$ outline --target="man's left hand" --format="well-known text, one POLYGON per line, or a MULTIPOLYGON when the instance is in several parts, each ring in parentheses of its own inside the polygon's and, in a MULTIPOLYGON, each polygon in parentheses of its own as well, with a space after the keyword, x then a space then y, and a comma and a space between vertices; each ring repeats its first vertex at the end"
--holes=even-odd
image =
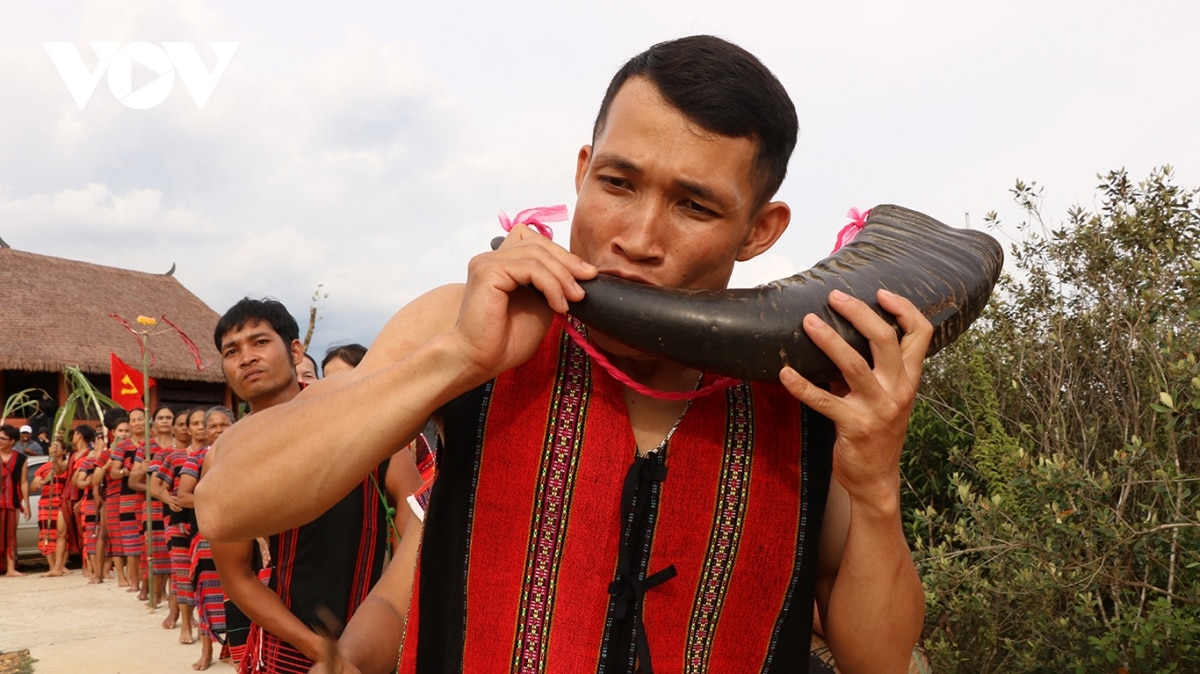
POLYGON ((836 424, 833 473, 851 496, 872 499, 898 494, 899 460, 926 353, 933 333, 931 324, 909 300, 881 289, 877 295, 880 307, 895 316, 904 336, 898 339, 895 330, 865 303, 838 291, 832 291, 829 299, 831 307, 850 322, 869 341, 873 362, 872 366, 832 328, 813 313, 806 316, 803 324, 807 335, 840 369, 844 378, 827 391, 813 384, 789 367, 783 369, 779 379, 797 399, 836 424))

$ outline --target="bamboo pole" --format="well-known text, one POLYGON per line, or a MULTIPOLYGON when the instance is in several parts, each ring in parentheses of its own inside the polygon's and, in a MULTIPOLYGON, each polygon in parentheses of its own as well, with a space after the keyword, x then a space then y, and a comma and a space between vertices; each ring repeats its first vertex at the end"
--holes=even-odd
MULTIPOLYGON (((145 550, 147 566, 146 580, 151 611, 156 607, 157 601, 153 579, 154 568, 153 547, 153 537, 152 496, 149 483, 152 478, 147 470, 146 479, 146 511, 145 518, 146 534, 145 538, 146 546, 145 550)), ((149 377, 148 373, 149 361, 149 335, 142 331, 140 335, 142 351, 143 399, 145 411, 143 415, 145 428, 144 443, 144 457, 147 462, 151 461, 150 450, 151 433, 149 377)))

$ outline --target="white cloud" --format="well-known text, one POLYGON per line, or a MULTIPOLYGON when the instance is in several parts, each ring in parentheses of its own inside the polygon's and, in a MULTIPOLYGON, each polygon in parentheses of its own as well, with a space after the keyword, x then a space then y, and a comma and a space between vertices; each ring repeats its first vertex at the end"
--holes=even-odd
POLYGON ((573 201, 574 156, 588 137, 598 101, 612 72, 629 56, 656 41, 696 31, 729 37, 760 55, 794 94, 801 120, 801 138, 781 197, 793 205, 793 224, 774 250, 735 271, 735 285, 753 285, 790 275, 826 256, 848 207, 890 202, 917 208, 955 225, 996 208, 1010 221, 1019 218, 1006 192, 1015 178, 1036 179, 1047 187, 1047 212, 1054 217, 1075 201, 1090 203, 1095 174, 1125 165, 1136 178, 1160 163, 1176 163, 1180 183, 1200 185, 1200 131, 1192 119, 1199 108, 1192 72, 1200 51, 1190 33, 1200 9, 1106 2, 964 4, 942 1, 794 4, 749 0, 733 11, 717 0, 608 3, 585 7, 531 0, 499 5, 468 1, 440 5, 316 4, 124 0, 68 6, 27 4, 0 11, 0 88, 19 104, 0 106, 0 235, 20 249, 68 257, 140 261, 133 267, 158 272, 177 261, 180 280, 219 311, 244 294, 278 296, 301 318, 318 282, 329 292, 317 339, 368 341, 392 312, 421 291, 462 277, 466 262, 496 235, 495 212, 573 201), (102 82, 83 111, 75 105, 40 42, 72 41, 93 64, 89 41, 192 41, 210 68, 215 61, 208 42, 238 41, 239 49, 202 111, 178 82, 166 102, 150 110, 127 110, 102 82))

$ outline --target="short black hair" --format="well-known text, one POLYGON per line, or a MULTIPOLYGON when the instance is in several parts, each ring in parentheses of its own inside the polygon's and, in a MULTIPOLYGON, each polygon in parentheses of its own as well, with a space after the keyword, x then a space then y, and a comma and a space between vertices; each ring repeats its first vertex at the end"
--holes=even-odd
POLYGON ((104 426, 110 430, 114 429, 123 421, 128 423, 128 412, 122 408, 110 408, 104 412, 102 421, 104 426))
POLYGON ((81 425, 73 429, 73 431, 80 434, 86 442, 90 444, 95 440, 96 434, 96 430, 89 425, 81 425))
POLYGON ((323 372, 327 365, 335 359, 340 359, 353 367, 357 367, 367 353, 367 347, 357 343, 346 344, 331 346, 326 352, 321 365, 323 372))
POLYGON ((612 101, 626 81, 633 77, 645 77, 668 102, 690 120, 707 131, 728 137, 753 139, 758 142, 753 179, 756 189, 755 209, 768 202, 782 184, 798 133, 798 119, 793 102, 781 83, 752 53, 723 39, 709 35, 695 35, 657 44, 629 60, 613 77, 602 101, 593 129, 593 143, 603 130, 612 101))
POLYGON ((0 433, 2 433, 10 440, 14 442, 19 439, 19 433, 17 427, 10 424, 0 425, 0 433))
POLYGON ((214 331, 214 343, 219 353, 221 349, 223 337, 230 332, 238 330, 251 323, 265 322, 281 337, 286 345, 290 346, 292 342, 299 339, 299 329, 297 323, 285 306, 274 298, 265 298, 258 300, 245 297, 234 305, 220 318, 214 331))

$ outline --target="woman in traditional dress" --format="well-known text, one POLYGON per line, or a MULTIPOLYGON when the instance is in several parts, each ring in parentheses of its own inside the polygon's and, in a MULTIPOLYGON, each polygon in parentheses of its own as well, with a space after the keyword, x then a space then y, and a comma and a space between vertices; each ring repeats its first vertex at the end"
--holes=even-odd
MULTIPOLYGON (((83 493, 75 478, 83 461, 91 450, 91 444, 95 436, 94 430, 88 426, 82 426, 70 432, 72 451, 66 455, 66 469, 63 477, 65 484, 60 502, 58 534, 58 544, 56 548, 57 568, 64 573, 68 556, 74 552, 83 552, 82 519, 79 506, 83 493)), ((89 569, 86 564, 83 568, 86 577, 89 569)))
POLYGON ((57 538, 57 515, 60 504, 61 487, 54 478, 54 456, 63 452, 61 443, 51 443, 49 451, 52 460, 41 465, 35 473, 35 478, 30 489, 31 493, 41 492, 38 508, 38 525, 39 529, 38 548, 45 559, 49 570, 46 575, 62 575, 55 572, 55 553, 57 538))
MULTIPOLYGON (((161 406, 154 412, 152 429, 154 437, 150 439, 145 448, 139 451, 131 482, 148 489, 149 485, 149 475, 160 470, 165 454, 175 446, 174 422, 175 414, 169 407, 161 406)), ((164 597, 171 571, 163 509, 161 500, 151 498, 149 513, 150 521, 152 564, 147 565, 153 584, 152 600, 149 606, 153 611, 164 597)), ((174 618, 169 627, 163 626, 169 629, 174 627, 174 618)))
POLYGON ((146 426, 145 411, 139 407, 129 412, 130 437, 119 442, 116 448, 122 462, 117 474, 121 477, 121 488, 119 502, 119 529, 125 556, 125 568, 129 592, 139 592, 142 577, 141 564, 145 543, 140 514, 144 512, 144 494, 131 479, 139 451, 144 445, 146 437, 146 426))
POLYGON ((194 511, 178 502, 182 472, 188 461, 208 446, 205 424, 206 411, 199 407, 184 416, 187 421, 191 444, 185 452, 181 451, 172 457, 172 482, 168 485, 180 510, 170 513, 177 526, 171 545, 173 580, 176 590, 181 618, 179 641, 185 644, 193 643, 194 606, 196 602, 191 570, 191 547, 195 534, 194 511))
MULTIPOLYGON (((184 409, 175 413, 172 424, 172 444, 163 450, 155 461, 156 470, 152 474, 149 484, 151 494, 161 503, 164 530, 169 562, 167 567, 170 584, 167 590, 168 600, 168 614, 162 623, 163 629, 173 629, 179 622, 180 608, 178 598, 178 561, 175 549, 175 541, 180 534, 179 509, 174 496, 175 488, 176 466, 181 466, 187 455, 191 442, 189 423, 190 409, 184 409)), ((186 624, 187 640, 180 639, 182 643, 192 643, 190 621, 186 624)))
POLYGON ((104 495, 102 526, 99 544, 99 554, 110 559, 115 569, 118 586, 126 587, 130 584, 125 570, 126 544, 120 516, 121 508, 123 443, 130 437, 131 429, 127 416, 112 416, 106 421, 113 426, 111 446, 102 455, 100 478, 104 495))
POLYGON ((76 435, 86 437, 91 434, 92 439, 87 442, 87 452, 79 461, 73 478, 79 494, 79 512, 82 537, 82 561, 85 575, 89 580, 89 584, 103 583, 103 562, 97 553, 100 508, 97 496, 97 488, 92 477, 97 469, 102 443, 93 428, 85 425, 75 429, 76 435))
POLYGON ((193 608, 192 584, 190 579, 191 509, 180 506, 177 496, 181 471, 189 457, 201 448, 204 436, 203 429, 204 413, 202 409, 180 411, 176 416, 174 424, 177 447, 164 455, 161 468, 156 474, 152 484, 154 495, 164 503, 167 522, 168 544, 171 558, 172 604, 168 619, 163 624, 164 628, 173 627, 177 617, 181 618, 179 643, 188 644, 194 643, 192 626, 193 608), (185 438, 191 445, 183 445, 185 438))
MULTIPOLYGON (((226 631, 225 608, 225 595, 207 542, 200 531, 195 533, 191 548, 191 578, 193 582, 202 649, 202 656, 192 667, 198 671, 208 669, 213 659, 213 639, 221 640, 226 631)), ((203 464, 209 448, 233 421, 232 412, 223 407, 213 407, 205 413, 205 431, 208 444, 190 457, 181 470, 177 500, 182 507, 190 508, 194 505, 193 497, 194 489, 202 474, 203 464)))

